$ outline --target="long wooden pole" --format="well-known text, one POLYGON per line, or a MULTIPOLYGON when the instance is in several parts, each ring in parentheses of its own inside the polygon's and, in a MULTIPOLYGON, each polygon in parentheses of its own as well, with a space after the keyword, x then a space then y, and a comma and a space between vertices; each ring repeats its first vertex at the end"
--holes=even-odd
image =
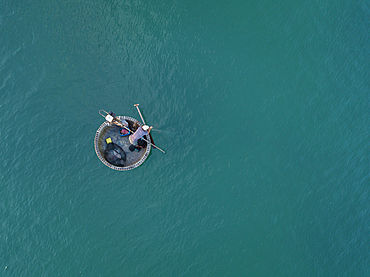
POLYGON ((138 104, 134 104, 135 108, 136 107, 139 114, 141 118, 144 125, 146 125, 145 121, 140 111, 138 106, 140 105, 138 104))

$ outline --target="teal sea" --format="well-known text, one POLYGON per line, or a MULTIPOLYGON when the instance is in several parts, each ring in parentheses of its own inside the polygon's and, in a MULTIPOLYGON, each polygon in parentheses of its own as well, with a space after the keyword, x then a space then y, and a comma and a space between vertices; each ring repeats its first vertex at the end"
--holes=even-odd
POLYGON ((230 0, 185 1, 101 0, 3 0, 0 6, 0 276, 282 276, 370 276, 370 152, 370 2, 366 0, 309 1, 277 0, 242 1, 230 0), (141 166, 131 171, 121 172, 110 169, 99 160, 94 151, 94 134, 105 119, 97 113, 101 109, 140 119, 135 107, 137 102, 146 121, 157 128, 151 132, 155 141, 167 154, 154 150, 141 166))

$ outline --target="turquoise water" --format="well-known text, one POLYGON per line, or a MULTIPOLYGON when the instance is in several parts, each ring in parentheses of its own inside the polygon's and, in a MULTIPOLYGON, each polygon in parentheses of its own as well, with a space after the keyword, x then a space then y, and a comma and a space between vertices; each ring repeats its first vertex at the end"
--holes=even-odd
POLYGON ((52 0, 18 1, 9 0, 0 4, 0 170, 0 276, 370 276, 369 239, 369 172, 370 104, 369 56, 370 4, 366 1, 250 1, 139 1, 135 0, 59 1, 52 0), (153 150, 147 161, 134 171, 120 172, 109 169, 96 156, 93 144, 95 132, 104 120, 98 113, 99 109, 112 110, 117 114, 139 118, 134 103, 138 103, 147 123, 158 127, 152 132, 155 141, 167 154, 153 150))

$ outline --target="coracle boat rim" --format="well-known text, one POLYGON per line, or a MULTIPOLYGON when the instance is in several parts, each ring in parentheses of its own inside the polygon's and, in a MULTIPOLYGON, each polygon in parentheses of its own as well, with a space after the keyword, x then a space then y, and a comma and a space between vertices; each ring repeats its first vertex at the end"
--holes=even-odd
MULTIPOLYGON (((124 171, 133 169, 141 165, 147 158, 149 154, 151 149, 151 145, 148 143, 144 153, 138 161, 133 164, 128 165, 130 166, 119 167, 112 164, 107 161, 104 157, 99 149, 99 139, 102 132, 106 127, 113 126, 117 126, 113 123, 108 122, 110 121, 106 121, 101 124, 96 133, 94 141, 94 145, 95 151, 98 157, 104 164, 112 169, 120 171, 124 171)), ((135 119, 131 117, 127 116, 117 116, 115 117, 121 121, 125 120, 133 122, 133 123, 137 123, 139 126, 143 126, 142 123, 135 119)), ((148 141, 148 136, 144 136, 148 141)))

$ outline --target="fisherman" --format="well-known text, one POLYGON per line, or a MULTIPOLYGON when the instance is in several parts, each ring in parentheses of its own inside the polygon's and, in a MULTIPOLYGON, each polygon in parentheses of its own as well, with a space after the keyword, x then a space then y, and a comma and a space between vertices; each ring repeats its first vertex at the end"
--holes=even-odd
POLYGON ((153 127, 151 125, 150 127, 147 125, 143 125, 142 127, 140 126, 133 134, 129 136, 129 140, 131 144, 136 146, 138 143, 137 144, 138 139, 140 139, 145 136, 148 135, 153 127))

